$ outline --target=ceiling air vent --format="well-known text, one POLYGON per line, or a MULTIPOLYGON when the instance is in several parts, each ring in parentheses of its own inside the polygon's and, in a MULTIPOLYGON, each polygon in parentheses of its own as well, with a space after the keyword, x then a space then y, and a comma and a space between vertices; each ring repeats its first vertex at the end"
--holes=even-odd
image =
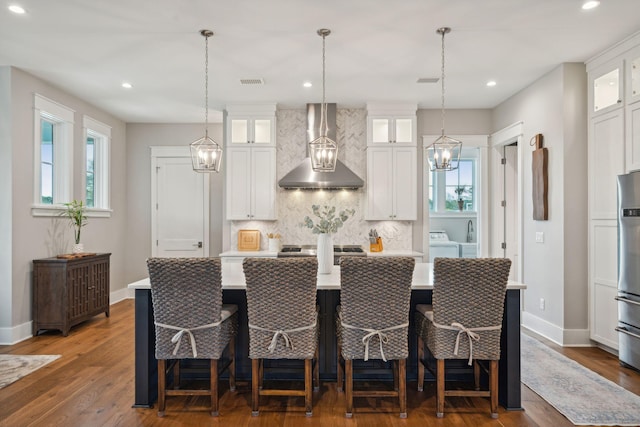
POLYGON ((240 83, 243 85, 263 85, 264 83, 264 79, 260 78, 252 78, 248 79, 240 79, 240 83))
POLYGON ((440 80, 439 79, 438 77, 426 78, 422 77, 424 78, 418 78, 417 83, 436 83, 440 80))

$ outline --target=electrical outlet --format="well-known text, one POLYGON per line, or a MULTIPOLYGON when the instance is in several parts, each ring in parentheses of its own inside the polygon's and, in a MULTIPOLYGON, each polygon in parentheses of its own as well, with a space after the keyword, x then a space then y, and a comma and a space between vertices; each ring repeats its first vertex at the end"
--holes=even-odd
POLYGON ((535 242, 538 243, 543 243, 544 241, 544 233, 542 232, 536 232, 535 237, 535 242))
POLYGON ((540 298, 539 307, 540 305, 540 310, 545 310, 545 300, 544 298, 540 298))

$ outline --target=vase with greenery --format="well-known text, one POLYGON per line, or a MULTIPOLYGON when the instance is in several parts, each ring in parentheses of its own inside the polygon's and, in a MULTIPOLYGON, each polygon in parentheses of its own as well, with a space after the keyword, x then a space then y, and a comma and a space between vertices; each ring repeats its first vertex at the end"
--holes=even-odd
POLYGON ((463 184, 463 186, 459 186, 454 190, 458 197, 458 207, 460 211, 462 211, 464 206, 464 200, 462 199, 462 195, 466 193, 466 188, 463 184))
POLYGON ((74 229, 75 244, 73 249, 73 253, 82 253, 84 250, 83 245, 80 241, 81 231, 82 227, 87 224, 86 207, 83 202, 74 199, 73 202, 65 203, 66 210, 60 214, 69 218, 71 227, 74 229))
POLYGON ((318 271, 321 275, 330 273, 333 265, 333 244, 331 234, 338 231, 350 217, 354 215, 355 210, 351 209, 346 209, 341 211, 336 214, 336 208, 333 206, 328 206, 312 205, 312 212, 317 219, 313 219, 309 216, 305 216, 303 223, 301 225, 311 229, 313 234, 318 234, 317 252, 318 262, 318 271))

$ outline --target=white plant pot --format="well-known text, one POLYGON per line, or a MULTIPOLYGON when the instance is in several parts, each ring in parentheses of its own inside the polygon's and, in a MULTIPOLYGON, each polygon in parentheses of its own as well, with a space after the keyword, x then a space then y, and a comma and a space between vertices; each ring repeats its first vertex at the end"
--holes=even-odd
POLYGON ((272 252, 278 252, 280 249, 280 239, 274 238, 269 238, 268 241, 268 250, 272 252))
POLYGON ((72 253, 76 254, 83 253, 84 253, 84 247, 82 243, 78 243, 73 246, 72 253))
POLYGON ((322 233, 318 235, 317 248, 318 270, 318 274, 330 274, 333 266, 334 256, 334 252, 332 236, 327 233, 322 233))

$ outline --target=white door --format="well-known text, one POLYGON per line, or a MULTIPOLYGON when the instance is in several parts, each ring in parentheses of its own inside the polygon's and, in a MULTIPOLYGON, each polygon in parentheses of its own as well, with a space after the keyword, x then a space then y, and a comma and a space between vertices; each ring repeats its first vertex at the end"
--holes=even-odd
MULTIPOLYGON (((204 257, 209 256, 208 234, 209 214, 209 175, 193 172, 188 147, 184 151, 175 148, 184 155, 168 157, 157 156, 152 149, 152 194, 156 196, 152 198, 152 256, 163 257, 204 257)), ((160 150, 164 147, 152 147, 160 150)), ((176 154, 174 151, 167 154, 176 154)))

